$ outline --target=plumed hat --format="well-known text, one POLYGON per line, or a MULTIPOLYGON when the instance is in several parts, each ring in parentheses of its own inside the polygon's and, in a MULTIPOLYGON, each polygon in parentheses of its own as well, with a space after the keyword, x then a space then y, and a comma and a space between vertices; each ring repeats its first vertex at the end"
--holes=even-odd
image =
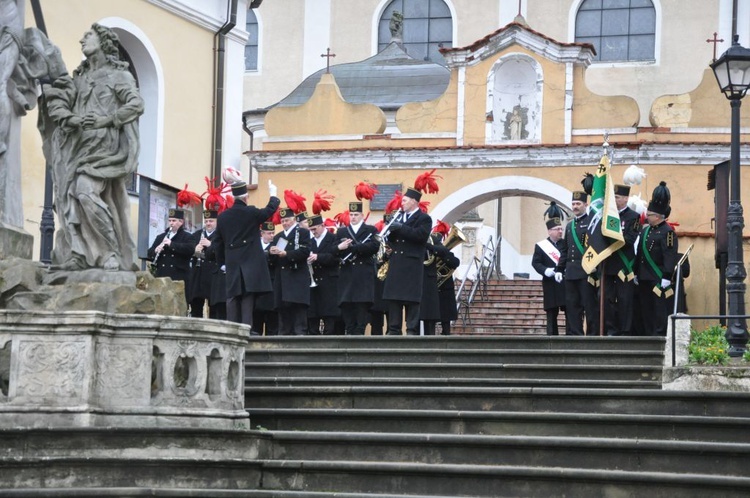
POLYGON ((665 181, 661 181, 658 186, 654 189, 651 200, 648 205, 647 210, 653 212, 661 214, 668 217, 671 212, 670 201, 671 203, 671 195, 669 190, 665 181))

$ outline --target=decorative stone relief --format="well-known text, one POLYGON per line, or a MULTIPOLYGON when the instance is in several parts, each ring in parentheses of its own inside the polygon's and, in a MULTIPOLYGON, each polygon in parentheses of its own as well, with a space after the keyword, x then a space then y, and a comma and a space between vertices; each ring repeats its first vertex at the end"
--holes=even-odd
POLYGON ((35 399, 39 402, 43 401, 47 398, 54 398, 63 404, 67 402, 75 402, 84 396, 85 364, 85 359, 88 355, 88 349, 84 340, 56 341, 34 340, 22 340, 19 344, 18 356, 20 360, 18 375, 19 380, 15 395, 35 399))

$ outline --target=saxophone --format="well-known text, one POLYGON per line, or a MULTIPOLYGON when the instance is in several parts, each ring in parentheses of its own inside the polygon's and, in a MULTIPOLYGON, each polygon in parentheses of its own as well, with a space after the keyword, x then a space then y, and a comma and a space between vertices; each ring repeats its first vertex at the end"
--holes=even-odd
POLYGON ((382 281, 386 279, 389 268, 389 261, 385 261, 386 249, 386 240, 391 228, 392 224, 403 214, 403 210, 398 210, 393 216, 391 220, 381 231, 378 235, 378 239, 380 243, 380 246, 377 254, 378 262, 380 266, 377 272, 377 278, 382 281))

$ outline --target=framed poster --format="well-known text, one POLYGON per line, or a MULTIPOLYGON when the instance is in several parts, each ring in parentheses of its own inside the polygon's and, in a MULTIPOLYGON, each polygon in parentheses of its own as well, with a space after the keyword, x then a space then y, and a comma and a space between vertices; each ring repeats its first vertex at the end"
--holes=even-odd
MULTIPOLYGON (((139 174, 139 197, 138 220, 137 249, 138 257, 142 260, 142 267, 145 267, 148 250, 156 236, 168 230, 168 211, 176 206, 177 193, 180 189, 157 181, 139 174)), ((184 229, 191 233, 200 228, 202 224, 202 205, 183 208, 185 212, 185 218, 184 229)))

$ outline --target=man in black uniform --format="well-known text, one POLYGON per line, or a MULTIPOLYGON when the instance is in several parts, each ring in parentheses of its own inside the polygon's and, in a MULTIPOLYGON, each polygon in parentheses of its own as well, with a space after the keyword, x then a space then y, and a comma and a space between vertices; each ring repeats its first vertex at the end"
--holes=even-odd
POLYGON ((327 335, 334 335, 335 320, 340 316, 338 301, 339 259, 337 255, 336 238, 325 226, 322 216, 315 215, 307 219, 312 233, 310 251, 307 261, 312 273, 314 285, 310 286, 310 306, 308 310, 308 333, 314 335, 322 333, 319 325, 323 324, 322 334, 327 335))
POLYGON ((615 200, 619 214, 621 230, 626 244, 605 260, 603 264, 604 268, 602 281, 604 296, 604 309, 605 333, 610 336, 621 335, 630 335, 632 331, 632 320, 634 312, 635 286, 633 269, 635 261, 635 242, 640 232, 640 215, 627 206, 630 186, 615 184, 614 189, 615 200))
MULTIPOLYGON (((211 249, 213 240, 217 237, 216 226, 217 210, 203 210, 203 228, 192 235, 192 242, 194 246, 194 253, 190 263, 191 267, 190 280, 190 317, 203 317, 206 299, 210 301, 213 280, 219 270, 215 255, 211 249)), ((226 317, 225 302, 209 304, 209 318, 218 318, 222 319, 226 317), (222 314, 219 308, 223 308, 222 314)))
POLYGON ((678 242, 676 234, 666 220, 671 212, 670 201, 670 194, 663 180, 655 189, 647 209, 647 219, 648 225, 644 227, 637 242, 637 250, 635 270, 638 288, 637 295, 644 335, 651 336, 666 336, 668 317, 671 312, 668 308, 669 297, 674 294, 671 279, 678 261, 678 242))
POLYGON ((429 241, 426 246, 426 256, 423 266, 424 275, 423 279, 422 298, 420 305, 420 320, 422 323, 424 335, 435 335, 436 325, 441 320, 440 305, 440 300, 437 279, 437 259, 436 244, 440 243, 442 236, 437 233, 431 233, 429 237, 429 241))
POLYGON ((404 322, 403 312, 404 308, 407 335, 419 335, 419 311, 421 299, 424 274, 423 268, 427 242, 432 226, 432 218, 427 214, 422 212, 419 207, 422 192, 408 187, 401 200, 402 211, 397 214, 398 218, 392 223, 388 237, 388 244, 390 248, 389 267, 384 286, 383 299, 388 301, 388 335, 402 335, 402 326, 404 322))
POLYGON ((190 262, 195 246, 192 242, 191 234, 184 229, 184 213, 182 209, 173 208, 169 210, 168 221, 169 229, 156 237, 148 252, 148 258, 156 268, 155 277, 168 277, 175 281, 185 281, 185 294, 187 303, 188 289, 188 280, 190 268, 190 262))
POLYGON ((336 235, 336 244, 338 255, 341 259, 341 267, 339 280, 338 301, 344 322, 346 335, 364 335, 369 317, 368 312, 375 299, 375 256, 379 248, 379 242, 376 237, 377 231, 375 227, 364 223, 363 208, 363 202, 356 201, 349 203, 349 225, 339 228, 336 235))
POLYGON ((571 206, 575 217, 567 225, 565 231, 565 243, 561 252, 559 267, 564 276, 566 301, 566 318, 568 333, 572 335, 584 335, 584 315, 585 313, 586 335, 599 335, 599 314, 597 294, 595 285, 596 281, 587 274, 580 264, 587 245, 587 231, 590 220, 587 211, 587 205, 588 195, 583 191, 573 191, 571 206))
POLYGON ((217 219, 217 228, 218 236, 212 244, 216 244, 217 261, 220 267, 224 265, 226 270, 227 310, 227 317, 229 321, 251 325, 256 300, 262 294, 272 290, 268 266, 261 247, 259 230, 262 223, 271 217, 281 202, 276 196, 276 187, 269 179, 269 189, 270 197, 267 205, 261 209, 247 204, 248 194, 247 185, 242 181, 235 182, 232 186, 232 194, 235 200, 233 206, 220 214, 217 219))
POLYGON ((546 223, 548 234, 547 238, 535 244, 532 260, 532 266, 542 277, 543 299, 543 306, 546 313, 546 329, 547 335, 559 335, 558 320, 558 314, 561 309, 564 313, 566 309, 565 294, 565 285, 562 280, 562 274, 559 270, 559 263, 565 243, 562 238, 563 232, 562 221, 561 217, 552 217, 546 223))
MULTIPOLYGON (((259 295, 256 301, 253 317, 253 333, 260 335, 273 336, 278 335, 278 313, 275 307, 275 301, 273 291, 259 295)), ((260 232, 261 236, 261 245, 269 270, 272 286, 275 278, 275 267, 272 261, 269 252, 275 233, 275 225, 273 221, 266 221, 261 226, 260 232)))
POLYGON ((276 234, 269 252, 275 265, 274 296, 279 319, 279 335, 306 335, 308 327, 307 318, 307 309, 310 303, 310 287, 311 281, 310 274, 307 264, 307 259, 310 253, 310 232, 297 224, 294 212, 289 208, 283 208, 279 210, 283 231, 276 234))

